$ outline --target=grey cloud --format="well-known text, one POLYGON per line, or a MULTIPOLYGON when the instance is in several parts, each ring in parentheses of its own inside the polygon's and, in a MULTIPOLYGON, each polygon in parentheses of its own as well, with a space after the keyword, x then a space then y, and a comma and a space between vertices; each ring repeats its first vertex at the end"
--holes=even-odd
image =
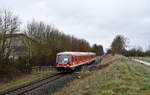
POLYGON ((34 18, 37 20, 41 20, 51 24, 53 24, 65 33, 73 35, 77 37, 83 38, 87 40, 92 44, 96 43, 104 45, 105 49, 109 47, 111 42, 116 35, 118 34, 122 34, 129 38, 130 40, 130 44, 133 45, 137 45, 146 46, 143 48, 146 48, 150 43, 150 26, 149 28, 150 22, 150 5, 149 7, 150 1, 148 0, 9 0, 9 2, 5 0, 1 0, 0 8, 8 8, 20 15, 24 23, 29 20, 31 20, 34 18))

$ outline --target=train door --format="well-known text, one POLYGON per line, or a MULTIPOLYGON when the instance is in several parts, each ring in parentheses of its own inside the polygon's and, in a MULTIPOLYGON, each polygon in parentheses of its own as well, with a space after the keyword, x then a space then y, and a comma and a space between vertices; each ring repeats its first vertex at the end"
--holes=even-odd
POLYGON ((79 64, 78 56, 75 56, 75 60, 76 64, 79 64))
POLYGON ((75 56, 73 56, 71 57, 72 61, 72 65, 75 65, 75 56))

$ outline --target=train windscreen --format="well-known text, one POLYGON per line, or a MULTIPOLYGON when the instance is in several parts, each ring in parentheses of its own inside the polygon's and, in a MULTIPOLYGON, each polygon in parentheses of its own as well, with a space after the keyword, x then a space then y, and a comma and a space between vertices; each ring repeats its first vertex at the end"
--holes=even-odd
POLYGON ((70 62, 70 56, 68 55, 58 55, 57 57, 57 61, 56 59, 57 63, 62 64, 66 64, 70 62))

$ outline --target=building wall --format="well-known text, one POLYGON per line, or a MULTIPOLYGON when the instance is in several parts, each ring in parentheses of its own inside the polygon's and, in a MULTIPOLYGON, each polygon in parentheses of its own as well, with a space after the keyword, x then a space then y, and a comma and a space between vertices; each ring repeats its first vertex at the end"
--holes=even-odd
POLYGON ((27 53, 27 48, 25 44, 25 36, 18 36, 16 37, 8 38, 12 41, 10 47, 11 45, 11 49, 10 58, 19 59, 19 57, 24 57, 27 53))

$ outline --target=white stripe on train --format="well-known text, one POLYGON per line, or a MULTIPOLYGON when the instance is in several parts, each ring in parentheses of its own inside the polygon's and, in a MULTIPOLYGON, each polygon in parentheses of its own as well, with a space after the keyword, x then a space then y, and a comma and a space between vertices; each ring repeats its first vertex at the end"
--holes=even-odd
POLYGON ((59 67, 72 67, 70 68, 75 67, 86 64, 96 60, 97 59, 93 59, 93 60, 85 62, 78 64, 76 64, 72 66, 56 66, 59 67))

